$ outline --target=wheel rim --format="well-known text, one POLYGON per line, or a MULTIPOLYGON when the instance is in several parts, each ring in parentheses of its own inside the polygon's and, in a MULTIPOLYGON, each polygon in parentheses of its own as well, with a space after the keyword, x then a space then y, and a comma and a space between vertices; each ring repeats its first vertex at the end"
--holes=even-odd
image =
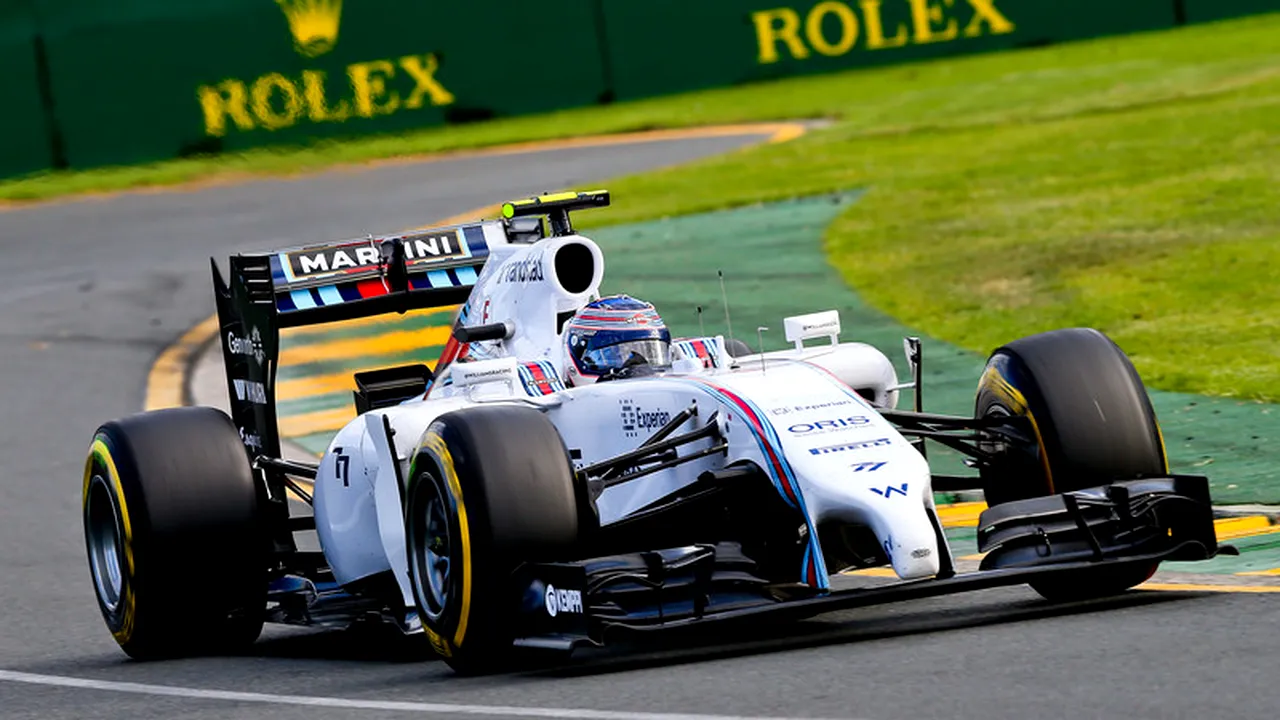
POLYGON ((104 478, 96 474, 91 480, 86 507, 86 536, 91 572, 98 598, 109 613, 116 613, 124 593, 124 576, 122 562, 124 555, 123 535, 114 496, 104 478))
POLYGON ((426 616, 433 620, 438 619, 445 611, 451 586, 451 552, 449 508, 434 477, 425 474, 420 480, 420 499, 416 504, 418 509, 410 518, 413 565, 413 578, 416 594, 426 616))

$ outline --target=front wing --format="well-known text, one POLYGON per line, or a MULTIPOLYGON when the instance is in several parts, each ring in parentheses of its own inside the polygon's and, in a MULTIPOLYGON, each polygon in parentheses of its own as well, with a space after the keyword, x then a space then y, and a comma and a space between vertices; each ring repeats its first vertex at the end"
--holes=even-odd
POLYGON ((1193 561, 1236 552, 1234 548, 1217 546, 1206 477, 1171 476, 1119 482, 1096 488, 1001 505, 985 512, 979 524, 979 547, 987 553, 978 571, 945 577, 818 593, 806 587, 771 585, 754 573, 755 565, 734 543, 697 545, 564 563, 526 565, 515 575, 513 586, 518 646, 569 651, 580 645, 601 645, 622 632, 650 633, 689 626, 762 617, 801 619, 821 613, 1027 583, 1057 576, 1087 583, 1092 572, 1154 566, 1165 560, 1193 561))

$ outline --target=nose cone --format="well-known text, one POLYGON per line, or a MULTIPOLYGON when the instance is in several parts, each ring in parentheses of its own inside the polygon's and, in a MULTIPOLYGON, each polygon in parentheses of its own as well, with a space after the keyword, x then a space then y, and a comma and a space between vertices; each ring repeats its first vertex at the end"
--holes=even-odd
POLYGON ((940 564, 937 538, 924 506, 920 503, 909 513, 918 517, 907 519, 900 514, 896 523, 884 533, 878 533, 895 572, 901 579, 908 580, 934 576, 939 572, 940 564))

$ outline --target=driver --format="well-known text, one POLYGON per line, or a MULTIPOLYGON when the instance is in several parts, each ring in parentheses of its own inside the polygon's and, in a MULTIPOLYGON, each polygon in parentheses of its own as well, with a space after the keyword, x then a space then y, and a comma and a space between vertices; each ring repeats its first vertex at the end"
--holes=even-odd
POLYGON ((655 368, 669 366, 671 334, 652 304, 624 295, 615 295, 592 301, 577 311, 567 324, 563 335, 566 353, 566 377, 571 385, 580 386, 599 381, 653 373, 655 368))

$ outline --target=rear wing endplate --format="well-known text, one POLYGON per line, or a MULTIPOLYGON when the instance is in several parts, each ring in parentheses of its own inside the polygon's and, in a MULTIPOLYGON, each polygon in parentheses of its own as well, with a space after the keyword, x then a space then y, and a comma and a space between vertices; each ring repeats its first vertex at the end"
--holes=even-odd
POLYGON ((279 351, 279 333, 282 328, 320 324, 396 312, 444 307, 465 302, 492 249, 509 243, 504 222, 491 221, 287 249, 263 254, 244 254, 230 257, 229 276, 225 280, 215 260, 211 262, 222 348, 232 417, 250 456, 282 457, 276 414, 275 382, 279 351))

